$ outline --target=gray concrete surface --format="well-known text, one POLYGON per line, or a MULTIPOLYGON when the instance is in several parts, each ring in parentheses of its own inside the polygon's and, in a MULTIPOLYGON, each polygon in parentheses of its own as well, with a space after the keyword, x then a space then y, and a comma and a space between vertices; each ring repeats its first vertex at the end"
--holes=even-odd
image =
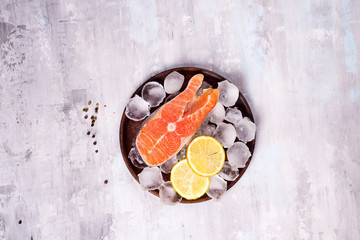
POLYGON ((0 239, 18 240, 83 239, 342 239, 360 239, 360 126, 360 68, 360 2, 355 0, 331 1, 293 1, 277 0, 209 1, 191 0, 175 1, 155 0, 147 1, 93 0, 86 1, 72 0, 0 0, 0 239), (144 80, 163 70, 179 66, 199 66, 215 71, 237 84, 251 105, 258 125, 257 143, 253 161, 242 179, 218 202, 213 201, 192 205, 163 206, 156 197, 142 190, 129 173, 121 157, 118 138, 120 117, 126 103, 133 92, 144 80), (100 104, 99 116, 94 128, 90 128, 90 121, 85 119, 82 110, 89 99, 93 102, 89 111, 93 112, 95 102, 100 104), (93 139, 85 134, 89 128, 96 132, 97 145, 93 146, 93 139))

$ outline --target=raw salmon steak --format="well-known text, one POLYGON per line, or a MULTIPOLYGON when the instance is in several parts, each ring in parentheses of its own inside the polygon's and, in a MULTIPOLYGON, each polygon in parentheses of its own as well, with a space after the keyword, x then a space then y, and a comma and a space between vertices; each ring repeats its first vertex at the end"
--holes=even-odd
POLYGON ((186 89, 173 99, 161 107, 144 125, 139 132, 136 139, 136 145, 143 160, 150 166, 156 166, 162 164, 177 153, 195 133, 206 117, 215 106, 218 100, 219 90, 210 88, 203 91, 201 95, 197 96, 196 93, 201 85, 204 78, 203 74, 197 74, 190 79, 186 89))

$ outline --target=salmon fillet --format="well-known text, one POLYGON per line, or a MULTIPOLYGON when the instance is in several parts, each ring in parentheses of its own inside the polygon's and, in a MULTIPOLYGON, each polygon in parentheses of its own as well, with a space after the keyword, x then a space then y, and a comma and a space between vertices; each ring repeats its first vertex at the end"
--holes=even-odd
POLYGON ((196 93, 198 89, 201 85, 204 78, 203 74, 197 74, 190 79, 186 89, 173 99, 164 105, 147 121, 139 132, 136 139, 136 145, 145 163, 151 166, 156 166, 161 164, 176 154, 195 133, 208 114, 215 106, 218 100, 219 90, 210 88, 203 91, 201 95, 197 96, 196 93))

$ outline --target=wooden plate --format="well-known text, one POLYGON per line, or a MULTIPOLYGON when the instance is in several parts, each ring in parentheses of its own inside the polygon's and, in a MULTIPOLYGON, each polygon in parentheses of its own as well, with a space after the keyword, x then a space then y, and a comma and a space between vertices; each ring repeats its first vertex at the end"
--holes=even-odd
MULTIPOLYGON (((137 182, 139 182, 138 174, 143 170, 133 165, 128 157, 128 155, 133 145, 132 146, 139 128, 143 121, 133 121, 126 117, 124 109, 121 121, 120 128, 120 145, 124 161, 128 169, 137 182)), ((185 76, 184 83, 180 91, 183 91, 186 87, 188 82, 193 75, 201 73, 205 76, 203 80, 210 84, 213 88, 217 88, 217 83, 226 79, 218 74, 205 69, 193 67, 181 67, 179 68, 169 69, 152 77, 143 83, 135 92, 132 97, 136 94, 141 95, 141 91, 143 87, 147 82, 154 81, 158 82, 163 85, 165 77, 175 70, 185 76)), ((255 123, 251 110, 243 95, 240 93, 237 101, 234 107, 237 107, 242 113, 244 117, 247 117, 255 123)), ((239 177, 233 181, 228 181, 227 189, 229 189, 243 176, 251 161, 251 157, 244 168, 239 169, 240 173, 239 177)), ((212 199, 205 194, 201 198, 194 200, 181 199, 181 203, 193 203, 202 202, 212 199)), ((254 140, 246 144, 249 148, 251 154, 253 154, 255 145, 255 138, 254 140)), ((169 181, 170 177, 170 174, 163 174, 164 181, 169 181)), ((151 193, 157 196, 159 196, 158 190, 152 190, 151 193)), ((154 107, 149 111, 154 112, 158 107, 154 107)), ((168 93, 165 98, 169 96, 168 93)))

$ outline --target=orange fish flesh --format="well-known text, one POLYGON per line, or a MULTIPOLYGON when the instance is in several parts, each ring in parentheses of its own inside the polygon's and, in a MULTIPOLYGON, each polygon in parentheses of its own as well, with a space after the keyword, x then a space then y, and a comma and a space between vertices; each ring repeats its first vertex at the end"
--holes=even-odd
POLYGON ((136 145, 143 160, 150 166, 155 166, 160 165, 180 151, 181 149, 195 133, 208 114, 215 106, 218 100, 219 89, 206 89, 198 96, 195 94, 201 85, 204 78, 203 74, 197 74, 190 79, 186 89, 173 99, 164 105, 147 121, 139 132, 136 139, 136 145))

